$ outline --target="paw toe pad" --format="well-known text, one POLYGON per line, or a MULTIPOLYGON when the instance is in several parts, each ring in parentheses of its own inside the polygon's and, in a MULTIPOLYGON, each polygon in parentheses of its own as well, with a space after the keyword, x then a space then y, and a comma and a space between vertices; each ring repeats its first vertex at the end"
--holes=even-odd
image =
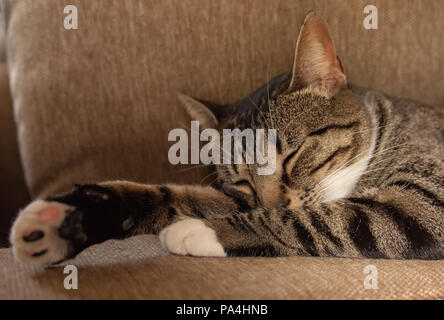
POLYGON ((40 212, 40 219, 43 221, 51 221, 58 220, 62 214, 60 210, 54 207, 50 207, 45 209, 40 212))
POLYGON ((25 233, 24 237, 23 235, 23 240, 27 242, 31 242, 36 241, 44 237, 44 232, 37 230, 38 231, 33 231, 25 233))

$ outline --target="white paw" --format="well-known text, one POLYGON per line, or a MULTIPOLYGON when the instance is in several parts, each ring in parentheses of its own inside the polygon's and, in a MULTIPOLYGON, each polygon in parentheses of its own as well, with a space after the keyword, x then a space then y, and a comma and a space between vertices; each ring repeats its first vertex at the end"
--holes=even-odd
POLYGON ((62 203, 40 200, 36 200, 30 204, 20 212, 12 227, 10 239, 15 257, 22 262, 43 265, 47 265, 64 259, 68 253, 68 241, 60 238, 58 234, 58 230, 66 216, 66 212, 73 208, 62 203))
POLYGON ((171 252, 176 254, 185 255, 202 256, 223 257, 227 256, 222 246, 217 239, 215 231, 206 225, 199 219, 188 218, 176 222, 165 228, 160 232, 159 236, 161 244, 171 252))

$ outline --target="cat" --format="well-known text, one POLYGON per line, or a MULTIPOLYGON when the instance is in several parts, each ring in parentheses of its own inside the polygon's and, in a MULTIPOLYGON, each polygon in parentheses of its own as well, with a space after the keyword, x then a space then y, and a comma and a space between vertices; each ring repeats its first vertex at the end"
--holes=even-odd
POLYGON ((122 181, 77 185, 70 192, 34 201, 20 212, 12 227, 10 239, 15 257, 24 262, 45 265, 55 264, 73 257, 86 248, 109 239, 119 239, 138 234, 158 234, 162 245, 174 254, 198 256, 322 256, 358 258, 417 259, 444 259, 444 183, 443 109, 388 97, 376 92, 347 84, 346 77, 325 22, 311 11, 305 19, 297 41, 293 70, 277 77, 235 104, 222 106, 185 96, 180 96, 191 116, 206 128, 276 129, 276 171, 271 175, 257 175, 254 164, 222 164, 216 166, 219 187, 192 185, 153 185, 122 181))

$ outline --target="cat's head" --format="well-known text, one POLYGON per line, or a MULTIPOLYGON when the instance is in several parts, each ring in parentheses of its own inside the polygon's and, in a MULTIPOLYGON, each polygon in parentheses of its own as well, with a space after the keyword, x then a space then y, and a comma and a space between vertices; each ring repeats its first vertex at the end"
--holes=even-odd
POLYGON ((221 184, 225 191, 243 198, 251 205, 259 204, 269 208, 278 206, 297 207, 323 200, 330 200, 344 196, 354 186, 353 169, 350 174, 341 170, 352 165, 358 165, 367 155, 371 139, 369 130, 371 119, 357 97, 347 88, 345 74, 325 22, 311 12, 306 17, 298 38, 295 53, 295 57, 292 71, 275 78, 245 98, 231 105, 221 106, 184 96, 181 97, 193 119, 200 121, 201 127, 216 128, 220 131, 225 128, 254 129, 276 129, 277 137, 276 145, 275 170, 272 175, 260 175, 257 170, 258 164, 217 165, 221 184))

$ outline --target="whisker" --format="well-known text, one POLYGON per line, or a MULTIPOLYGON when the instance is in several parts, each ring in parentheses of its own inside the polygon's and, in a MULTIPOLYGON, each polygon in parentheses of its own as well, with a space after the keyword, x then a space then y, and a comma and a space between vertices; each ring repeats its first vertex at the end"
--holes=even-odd
POLYGON ((175 171, 178 172, 180 172, 178 173, 189 171, 194 169, 198 169, 202 167, 209 166, 213 166, 213 164, 195 164, 197 165, 192 165, 192 167, 182 169, 178 170, 175 171))
POLYGON ((269 77, 269 64, 267 64, 267 96, 268 108, 268 112, 270 116, 271 121, 273 125, 272 129, 273 128, 276 128, 275 125, 271 112, 270 101, 269 82, 270 80, 269 77))
POLYGON ((247 96, 247 97, 256 108, 257 108, 261 115, 264 121, 267 126, 271 126, 270 125, 267 120, 265 116, 264 115, 263 111, 261 110, 260 109, 257 105, 250 97, 251 96, 247 96))
MULTIPOLYGON (((352 161, 364 154, 368 150, 364 150, 364 151, 358 154, 358 155, 351 159, 347 161, 322 180, 318 183, 317 182, 316 186, 312 189, 315 190, 322 185, 324 188, 325 186, 324 181, 333 176, 337 173, 344 168, 352 161)), ((380 155, 390 150, 398 147, 403 145, 405 144, 400 144, 384 149, 380 150, 377 152, 372 154, 371 158, 373 158, 378 155, 380 155)), ((337 178, 342 177, 345 173, 340 174, 337 178)), ((330 184, 335 182, 331 181, 330 184)))
MULTIPOLYGON (((325 196, 326 196, 337 190, 331 190, 331 185, 328 186, 320 190, 321 193, 324 193, 325 191, 325 196)), ((372 172, 378 171, 386 169, 385 167, 381 167, 383 168, 372 169, 374 170, 369 170, 363 173, 362 175, 372 172)), ((352 180, 359 176, 361 174, 359 173, 349 176, 347 180, 352 180)), ((375 179, 374 177, 373 179, 375 179)), ((367 178, 366 180, 368 180, 367 178)), ((361 181, 360 179, 359 181, 361 181)))
POLYGON ((213 175, 219 173, 216 171, 214 172, 213 172, 209 174, 203 178, 201 180, 199 183, 200 184, 202 184, 204 180, 213 175))
POLYGON ((219 176, 216 177, 216 178, 212 180, 213 181, 208 184, 211 185, 219 179, 219 176))

